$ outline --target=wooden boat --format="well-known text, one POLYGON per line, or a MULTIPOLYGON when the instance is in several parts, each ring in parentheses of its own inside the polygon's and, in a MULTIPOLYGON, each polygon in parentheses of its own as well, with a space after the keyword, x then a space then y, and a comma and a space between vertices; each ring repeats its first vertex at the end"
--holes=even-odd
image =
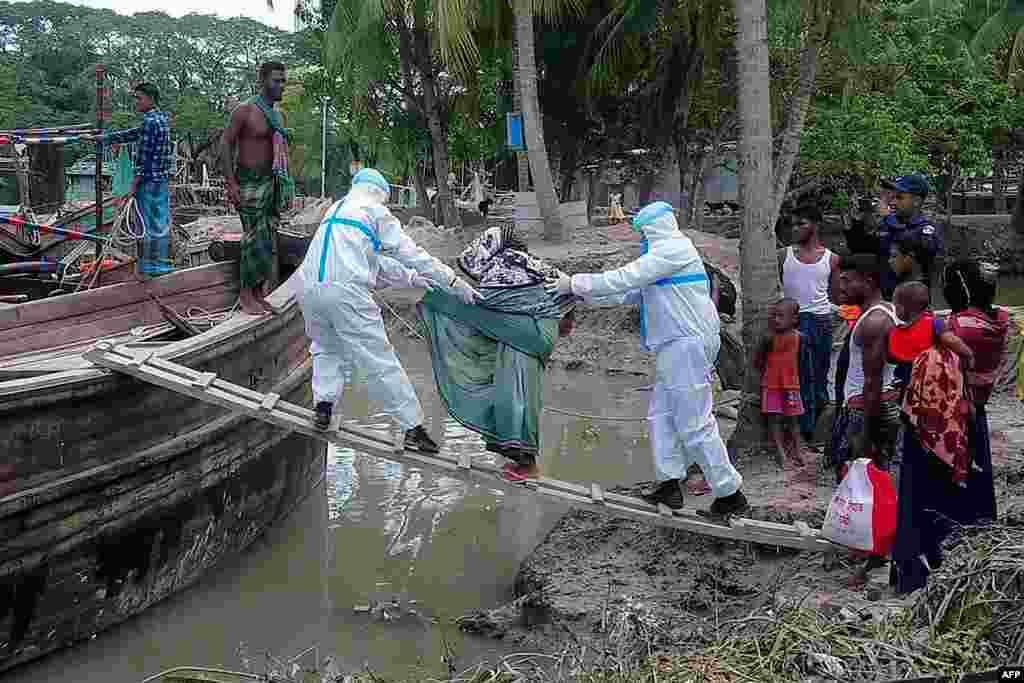
POLYGON ((146 345, 159 355, 262 391, 274 391, 291 401, 309 405, 310 364, 302 318, 287 280, 269 298, 280 311, 275 316, 211 315, 233 306, 238 292, 237 263, 225 261, 177 271, 142 286, 131 281, 0 309, 0 672, 82 640, 127 619, 193 583, 224 559, 238 554, 268 527, 295 507, 325 475, 325 448, 322 443, 93 366, 79 355, 99 339, 146 345), (167 311, 174 311, 201 332, 185 339, 167 311))

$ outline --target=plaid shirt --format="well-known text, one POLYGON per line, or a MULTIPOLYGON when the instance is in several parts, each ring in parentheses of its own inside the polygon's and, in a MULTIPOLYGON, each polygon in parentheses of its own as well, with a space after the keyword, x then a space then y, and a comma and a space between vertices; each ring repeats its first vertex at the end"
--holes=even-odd
POLYGON ((142 139, 136 147, 136 152, 133 160, 136 176, 140 176, 144 182, 165 181, 170 179, 173 149, 171 144, 169 123, 167 113, 152 109, 145 113, 142 126, 107 135, 103 141, 114 144, 132 142, 142 139))

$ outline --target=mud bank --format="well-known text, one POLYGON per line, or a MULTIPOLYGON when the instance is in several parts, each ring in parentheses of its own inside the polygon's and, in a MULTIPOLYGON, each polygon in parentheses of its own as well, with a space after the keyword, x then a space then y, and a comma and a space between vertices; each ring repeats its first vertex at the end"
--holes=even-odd
MULTIPOLYGON (((857 557, 803 553, 715 539, 573 509, 564 516, 520 567, 515 583, 515 599, 497 609, 467 614, 458 622, 462 630, 542 652, 589 653, 590 662, 649 657, 660 652, 673 654, 714 640, 723 624, 745 619, 753 613, 799 604, 820 613, 858 620, 879 620, 908 606, 912 598, 893 596, 888 586, 888 568, 874 571, 865 586, 849 586, 857 557)), ((653 378, 653 356, 640 348, 638 311, 634 308, 602 308, 580 305, 573 334, 557 343, 552 362, 581 373, 632 373, 653 378)), ((835 484, 832 472, 825 471, 818 453, 818 470, 799 474, 781 470, 768 454, 758 454, 735 461, 743 476, 752 518, 781 522, 803 521, 820 527, 835 484)), ((989 408, 998 501, 1003 523, 1024 525, 1024 408, 1010 393, 995 396, 989 408)), ((530 239, 530 251, 551 261, 567 272, 594 272, 621 265, 639 255, 639 245, 610 243, 600 227, 578 232, 569 245, 554 246, 530 239)), ((719 267, 739 286, 737 241, 707 234, 690 233, 705 259, 719 267)), ((393 310, 384 314, 392 334, 415 334, 396 315, 415 325, 415 297, 398 291, 381 296, 393 310)), ((648 482, 623 481, 620 492, 635 492, 648 482)), ((706 508, 711 498, 687 496, 687 505, 706 508)), ((736 423, 720 418, 722 436, 727 439, 736 423)), ((723 324, 739 336, 739 321, 726 319, 723 324)), ((449 245, 453 257, 457 245, 449 245)))
MULTIPOLYGON (((595 656, 645 655, 636 648, 672 654, 714 641, 722 624, 754 614, 798 604, 826 615, 857 615, 857 620, 880 620, 912 605, 914 596, 894 596, 888 585, 888 568, 873 571, 866 586, 852 587, 849 582, 858 560, 851 555, 828 556, 714 539, 574 509, 562 518, 521 567, 515 583, 516 600, 497 609, 465 615, 461 629, 548 652, 588 647, 595 656)), ((745 478, 744 489, 752 505, 751 518, 783 522, 801 520, 818 527, 822 523, 833 488, 833 476, 820 468, 813 481, 784 473, 765 455, 736 463, 745 478)), ((990 410, 997 496, 1002 524, 1024 526, 1024 417, 1019 402, 1005 395, 994 398, 990 410)), ((687 497, 687 505, 707 506, 707 497, 687 497)), ((640 488, 632 486, 619 489, 624 492, 640 488)))

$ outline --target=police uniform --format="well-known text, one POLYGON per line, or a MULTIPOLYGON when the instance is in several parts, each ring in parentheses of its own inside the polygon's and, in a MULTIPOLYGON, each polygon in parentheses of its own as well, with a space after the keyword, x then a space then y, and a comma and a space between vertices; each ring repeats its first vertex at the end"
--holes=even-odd
MULTIPOLYGON (((881 278, 881 289, 884 299, 891 299, 899 278, 888 264, 892 245, 909 235, 915 237, 922 243, 928 253, 929 263, 921 264, 929 275, 935 268, 935 261, 943 255, 943 241, 941 231, 923 214, 918 214, 905 223, 895 215, 889 215, 880 224, 876 234, 867 233, 867 227, 863 221, 855 220, 845 235, 847 245, 853 253, 873 253, 879 256, 883 264, 883 270, 881 278)), ((918 195, 923 197, 928 195, 928 181, 919 173, 908 176, 901 176, 892 181, 883 181, 883 187, 890 190, 918 195)))

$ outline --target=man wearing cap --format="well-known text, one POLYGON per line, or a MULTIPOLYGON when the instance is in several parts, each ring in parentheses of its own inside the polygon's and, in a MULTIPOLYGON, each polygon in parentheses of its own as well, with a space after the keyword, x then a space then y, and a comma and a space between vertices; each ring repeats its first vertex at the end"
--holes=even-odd
POLYGON ((711 373, 720 348, 720 322, 707 273, 694 243, 679 230, 672 206, 665 202, 656 202, 643 208, 632 221, 632 232, 643 239, 640 257, 620 268, 602 273, 566 275, 548 287, 551 294, 558 296, 572 294, 599 305, 640 304, 641 316, 641 338, 645 348, 657 353, 654 391, 648 414, 654 458, 656 486, 645 497, 649 502, 675 509, 683 508, 683 481, 691 464, 699 465, 715 499, 711 506, 711 514, 725 518, 749 507, 741 490, 742 478, 731 463, 714 415, 711 373))
POLYGON ((879 222, 877 233, 871 234, 868 229, 871 222, 866 215, 859 220, 853 220, 845 235, 847 243, 853 252, 863 252, 876 254, 884 262, 881 283, 882 295, 887 300, 891 298, 898 281, 897 275, 887 264, 893 245, 905 236, 913 235, 924 245, 928 258, 923 265, 925 278, 931 283, 931 275, 936 269, 935 261, 941 257, 943 249, 942 238, 937 228, 920 210, 929 192, 929 184, 921 173, 898 177, 891 181, 882 181, 882 187, 891 193, 889 204, 892 211, 879 222))

